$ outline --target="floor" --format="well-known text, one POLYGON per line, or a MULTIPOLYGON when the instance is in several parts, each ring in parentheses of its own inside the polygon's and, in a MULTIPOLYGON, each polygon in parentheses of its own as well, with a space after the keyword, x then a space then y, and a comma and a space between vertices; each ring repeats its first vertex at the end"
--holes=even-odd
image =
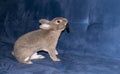
POLYGON ((94 56, 80 56, 72 54, 64 53, 59 54, 59 56, 58 57, 62 60, 59 62, 54 62, 50 59, 46 53, 42 54, 46 56, 46 58, 45 59, 39 60, 33 60, 34 64, 30 65, 22 64, 17 62, 13 56, 0 56, 0 74, 120 74, 120 63, 119 63, 120 61, 109 60, 101 58, 98 58, 94 56))

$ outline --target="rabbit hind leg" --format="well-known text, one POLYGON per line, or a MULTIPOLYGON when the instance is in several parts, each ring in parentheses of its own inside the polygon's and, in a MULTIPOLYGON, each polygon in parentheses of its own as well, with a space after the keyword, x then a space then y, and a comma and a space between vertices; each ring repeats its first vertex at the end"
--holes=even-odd
POLYGON ((30 57, 28 57, 24 59, 24 63, 27 64, 33 64, 31 60, 30 61, 30 57))
POLYGON ((44 59, 46 57, 42 55, 38 55, 37 52, 33 54, 30 59, 32 60, 35 59, 44 59))

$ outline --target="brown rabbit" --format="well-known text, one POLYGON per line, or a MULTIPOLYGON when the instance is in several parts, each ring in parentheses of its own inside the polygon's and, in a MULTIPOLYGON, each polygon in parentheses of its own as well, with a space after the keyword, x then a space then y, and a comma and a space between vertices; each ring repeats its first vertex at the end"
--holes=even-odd
POLYGON ((59 57, 58 59, 56 55, 58 55, 58 53, 56 49, 56 47, 59 37, 61 33, 65 28, 68 22, 69 21, 65 18, 59 17, 58 17, 54 18, 54 19, 50 21, 45 19, 41 19, 39 22, 41 23, 40 28, 40 29, 30 32, 26 34, 25 34, 18 39, 15 43, 13 52, 12 53, 16 58, 19 62, 27 64, 32 64, 32 61, 30 60, 36 59, 40 59, 45 58, 44 56, 40 55, 37 54, 37 52, 42 50, 48 52, 48 53, 53 61, 60 61, 59 57))

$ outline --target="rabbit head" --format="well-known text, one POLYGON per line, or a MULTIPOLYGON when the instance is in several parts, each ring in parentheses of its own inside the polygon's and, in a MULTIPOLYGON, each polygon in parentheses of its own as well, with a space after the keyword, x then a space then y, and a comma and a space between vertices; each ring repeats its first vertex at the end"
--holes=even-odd
POLYGON ((63 31, 65 29, 68 22, 69 21, 65 18, 59 17, 58 17, 54 18, 54 19, 50 21, 45 19, 42 19, 38 22, 42 24, 40 26, 41 29, 54 31, 58 30, 63 31))

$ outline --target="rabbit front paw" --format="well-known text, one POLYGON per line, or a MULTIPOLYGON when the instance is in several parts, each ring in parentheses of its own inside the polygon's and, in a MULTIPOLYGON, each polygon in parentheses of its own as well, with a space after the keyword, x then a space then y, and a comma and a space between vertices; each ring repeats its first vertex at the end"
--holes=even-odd
POLYGON ((58 61, 62 61, 58 58, 52 60, 56 62, 58 61))
POLYGON ((58 52, 55 48, 55 54, 58 55, 58 52))

